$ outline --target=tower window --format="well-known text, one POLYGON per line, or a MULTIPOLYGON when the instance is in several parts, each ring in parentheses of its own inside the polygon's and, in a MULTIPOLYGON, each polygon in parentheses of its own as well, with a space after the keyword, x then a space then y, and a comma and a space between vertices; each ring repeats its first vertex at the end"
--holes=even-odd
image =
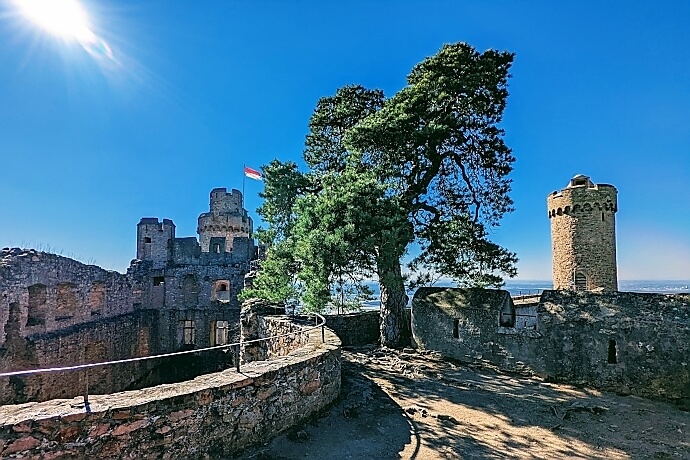
POLYGON ((218 301, 223 302, 230 302, 230 284, 229 280, 216 280, 214 284, 213 294, 213 298, 218 301))
POLYGON ((144 243, 151 243, 152 241, 150 237, 144 237, 144 243))
POLYGON ((608 353, 608 364, 617 364, 617 356, 616 341, 614 340, 609 340, 608 353))
POLYGON ((601 216, 602 223, 604 220, 605 222, 605 215, 602 211, 601 216))
POLYGON ((574 284, 575 290, 579 291, 583 291, 587 289, 587 278, 585 274, 581 272, 576 272, 574 276, 574 284))
POLYGON ((157 276, 153 277, 153 286, 159 286, 164 284, 165 280, 166 279, 162 276, 157 276))
POLYGON ((454 321, 453 333, 453 337, 455 338, 459 338, 459 321, 460 320, 456 319, 454 321))

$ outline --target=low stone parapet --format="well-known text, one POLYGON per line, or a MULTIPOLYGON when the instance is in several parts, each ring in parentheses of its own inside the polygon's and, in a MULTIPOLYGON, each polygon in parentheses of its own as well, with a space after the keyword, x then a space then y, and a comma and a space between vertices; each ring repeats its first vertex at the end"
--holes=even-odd
POLYGON ((310 331, 307 344, 286 355, 243 365, 239 373, 233 369, 200 376, 192 380, 175 384, 166 384, 135 391, 90 396, 88 409, 81 398, 0 407, 0 458, 123 458, 221 458, 229 456, 250 445, 262 442, 307 418, 333 401, 340 392, 341 364, 340 340, 327 328, 323 344, 320 330, 310 331))

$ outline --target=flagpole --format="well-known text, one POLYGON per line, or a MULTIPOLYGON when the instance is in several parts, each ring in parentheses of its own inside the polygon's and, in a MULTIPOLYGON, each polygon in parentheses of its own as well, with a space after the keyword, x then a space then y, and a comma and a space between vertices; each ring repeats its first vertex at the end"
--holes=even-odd
POLYGON ((246 172, 246 164, 243 164, 243 176, 242 195, 242 208, 244 211, 244 201, 245 197, 244 196, 245 192, 246 172))

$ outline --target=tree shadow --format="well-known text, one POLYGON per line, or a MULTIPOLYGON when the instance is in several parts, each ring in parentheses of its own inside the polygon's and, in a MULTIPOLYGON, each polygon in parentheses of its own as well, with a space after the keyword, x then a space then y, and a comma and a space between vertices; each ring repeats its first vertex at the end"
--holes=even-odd
POLYGON ((346 356, 358 366, 358 370, 371 379, 412 415, 412 420, 417 426, 422 450, 429 449, 439 458, 652 458, 690 458, 690 436, 684 413, 670 405, 636 397, 623 397, 594 390, 551 384, 538 380, 416 353, 355 351, 346 356))
POLYGON ((402 459, 452 458, 473 459, 513 458, 546 458, 579 459, 602 458, 690 458, 690 426, 684 421, 686 414, 669 405, 636 397, 623 397, 565 385, 558 385, 502 372, 495 369, 456 362, 418 353, 362 348, 343 352, 341 395, 330 407, 263 446, 246 451, 237 458, 246 460, 333 459, 402 459))

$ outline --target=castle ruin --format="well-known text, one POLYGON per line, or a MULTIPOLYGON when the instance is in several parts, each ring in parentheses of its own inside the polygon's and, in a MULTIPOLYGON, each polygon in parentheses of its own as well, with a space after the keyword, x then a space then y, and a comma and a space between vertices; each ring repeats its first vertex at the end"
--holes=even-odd
MULTIPOLYGON (((124 274, 81 263, 65 257, 36 251, 5 248, 0 254, 0 326, 0 372, 112 360, 160 354, 232 343, 239 337, 239 303, 236 296, 243 287, 245 275, 258 254, 252 235, 254 223, 244 208, 241 191, 217 188, 211 191, 209 211, 199 216, 198 237, 175 237, 175 223, 170 219, 142 218, 137 226, 136 258, 124 274)), ((187 378, 226 366, 232 361, 232 355, 219 352, 190 357, 185 360, 138 363, 100 368, 88 377, 91 391, 105 393, 187 378)), ((0 383, 0 404, 74 396, 85 386, 80 373, 61 373, 2 379, 0 383)))

